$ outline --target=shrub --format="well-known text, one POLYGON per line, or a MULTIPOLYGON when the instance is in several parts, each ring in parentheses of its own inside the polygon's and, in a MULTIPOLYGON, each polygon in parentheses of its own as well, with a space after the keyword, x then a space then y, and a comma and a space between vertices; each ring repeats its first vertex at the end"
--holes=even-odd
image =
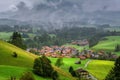
POLYGON ((40 57, 36 59, 35 59, 33 68, 33 72, 38 75, 44 77, 51 77, 53 70, 53 68, 51 64, 50 63, 51 61, 45 56, 41 56, 43 57, 40 57))
POLYGON ((72 66, 69 67, 69 72, 72 73, 70 72, 74 71, 72 66))
POLYGON ((12 56, 16 58, 18 57, 18 56, 16 52, 15 53, 14 51, 12 56))
POLYGON ((21 76, 20 80, 35 80, 35 79, 31 72, 27 72, 25 73, 21 76))
POLYGON ((63 58, 58 58, 55 64, 55 66, 59 67, 63 65, 64 63, 63 62, 63 58))

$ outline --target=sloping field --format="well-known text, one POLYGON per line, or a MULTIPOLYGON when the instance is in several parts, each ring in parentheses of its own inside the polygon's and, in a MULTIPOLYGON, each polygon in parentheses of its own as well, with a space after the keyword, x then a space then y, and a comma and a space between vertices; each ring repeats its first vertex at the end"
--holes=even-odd
POLYGON ((0 65, 6 65, 17 66, 21 67, 19 66, 24 67, 32 67, 34 59, 38 56, 36 56, 21 49, 15 46, 10 44, 3 41, 0 41, 0 65), (15 52, 16 52, 18 56, 19 57, 15 58, 12 56, 14 51, 15 52))
MULTIPOLYGON (((0 80, 5 80, 9 78, 11 76, 17 76, 15 77, 19 78, 23 72, 30 71, 32 72, 32 70, 34 59, 38 57, 38 56, 35 55, 25 51, 11 44, 7 43, 3 41, 0 41, 0 80), (13 52, 16 52, 18 56, 17 58, 13 57, 13 52)), ((58 71, 58 72, 60 75, 60 79, 70 80, 72 78, 74 80, 74 78, 68 73, 63 70, 56 67, 53 68, 57 71, 58 71)), ((36 79, 37 80, 51 80, 51 79, 39 77, 39 76, 34 75, 36 79)))
POLYGON ((96 60, 93 60, 88 64, 87 69, 91 74, 99 80, 104 80, 107 75, 114 65, 114 62, 112 61, 96 60))
POLYGON ((116 45, 119 44, 120 44, 120 36, 111 36, 103 38, 106 40, 101 40, 97 45, 92 48, 93 49, 97 50, 101 50, 114 51, 116 45))

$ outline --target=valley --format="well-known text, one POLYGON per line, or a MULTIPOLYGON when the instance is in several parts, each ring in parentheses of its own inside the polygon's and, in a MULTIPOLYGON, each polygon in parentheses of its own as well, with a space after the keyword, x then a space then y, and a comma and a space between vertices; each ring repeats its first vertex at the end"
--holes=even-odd
POLYGON ((120 0, 1 0, 0 3, 0 80, 120 80, 120 0))
MULTIPOLYGON (((37 54, 37 55, 31 53, 27 51, 25 51, 21 49, 2 40, 9 40, 9 38, 6 38, 12 36, 12 34, 6 33, 1 32, 2 36, 3 34, 4 36, 5 37, 1 36, 2 41, 1 39, 0 44, 0 70, 0 79, 5 80, 10 78, 10 76, 14 76, 18 79, 24 72, 28 71, 32 72, 33 63, 35 58, 39 57, 40 55, 37 54), (16 52, 18 56, 19 57, 15 58, 11 55, 15 54, 13 53, 16 52), (7 74, 6 72, 7 70, 7 74)), ((70 73, 69 72, 69 67, 71 66, 76 70, 81 68, 88 71, 93 77, 99 80, 100 80, 104 79, 112 68, 114 64, 114 61, 102 60, 97 60, 91 57, 89 57, 85 59, 82 60, 82 59, 76 57, 72 58, 73 57, 65 58, 67 57, 62 57, 63 61, 64 64, 62 66, 58 67, 55 66, 55 64, 57 60, 59 57, 53 58, 55 57, 47 57, 50 59, 52 66, 53 64, 54 69, 58 71, 59 75, 59 79, 64 80, 62 79, 69 80, 72 78, 76 80, 76 78, 72 77, 70 73), (80 64, 78 63, 79 64, 76 63, 80 61, 80 64)), ((93 50, 98 52, 102 50, 103 51, 111 51, 118 55, 119 55, 119 52, 114 52, 115 46, 120 43, 119 42, 120 37, 118 36, 111 36, 107 37, 103 37, 103 39, 101 39, 99 43, 91 48, 89 48, 89 45, 82 46, 75 44, 71 43, 63 45, 64 46, 67 48, 68 47, 72 49, 73 48, 79 51, 79 52, 83 52, 82 54, 84 54, 85 56, 84 50, 93 50)), ((34 76, 36 80, 42 79, 40 80, 46 80, 46 78, 37 76, 33 73, 32 73, 34 76)), ((47 80, 52 80, 49 78, 47 78, 47 80)), ((81 54, 82 53, 79 53, 80 56, 81 54)), ((32 35, 34 34, 29 34, 32 35)))

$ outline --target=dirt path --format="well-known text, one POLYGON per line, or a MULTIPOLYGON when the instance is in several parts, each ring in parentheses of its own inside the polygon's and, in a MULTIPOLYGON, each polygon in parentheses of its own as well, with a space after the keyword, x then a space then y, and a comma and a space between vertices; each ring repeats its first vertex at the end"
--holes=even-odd
POLYGON ((85 64, 84 68, 86 68, 88 65, 92 60, 90 60, 85 64))
MULTIPOLYGON (((93 60, 90 60, 85 64, 84 69, 87 68, 88 64, 93 60)), ((99 79, 95 78, 91 73, 90 76, 92 79, 93 80, 97 80, 99 79)))

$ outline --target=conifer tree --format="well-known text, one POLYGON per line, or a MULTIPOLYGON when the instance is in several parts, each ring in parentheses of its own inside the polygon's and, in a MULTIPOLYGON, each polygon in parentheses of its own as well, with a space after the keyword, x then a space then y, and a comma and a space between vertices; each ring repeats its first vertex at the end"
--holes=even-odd
POLYGON ((115 48, 115 52, 116 52, 120 51, 120 45, 117 44, 115 48))
POLYGON ((107 76, 105 80, 120 80, 120 57, 118 57, 115 62, 114 66, 107 76))
POLYGON ((11 38, 11 39, 10 43, 14 45, 23 49, 26 49, 26 46, 24 44, 20 33, 16 32, 14 32, 11 38))

